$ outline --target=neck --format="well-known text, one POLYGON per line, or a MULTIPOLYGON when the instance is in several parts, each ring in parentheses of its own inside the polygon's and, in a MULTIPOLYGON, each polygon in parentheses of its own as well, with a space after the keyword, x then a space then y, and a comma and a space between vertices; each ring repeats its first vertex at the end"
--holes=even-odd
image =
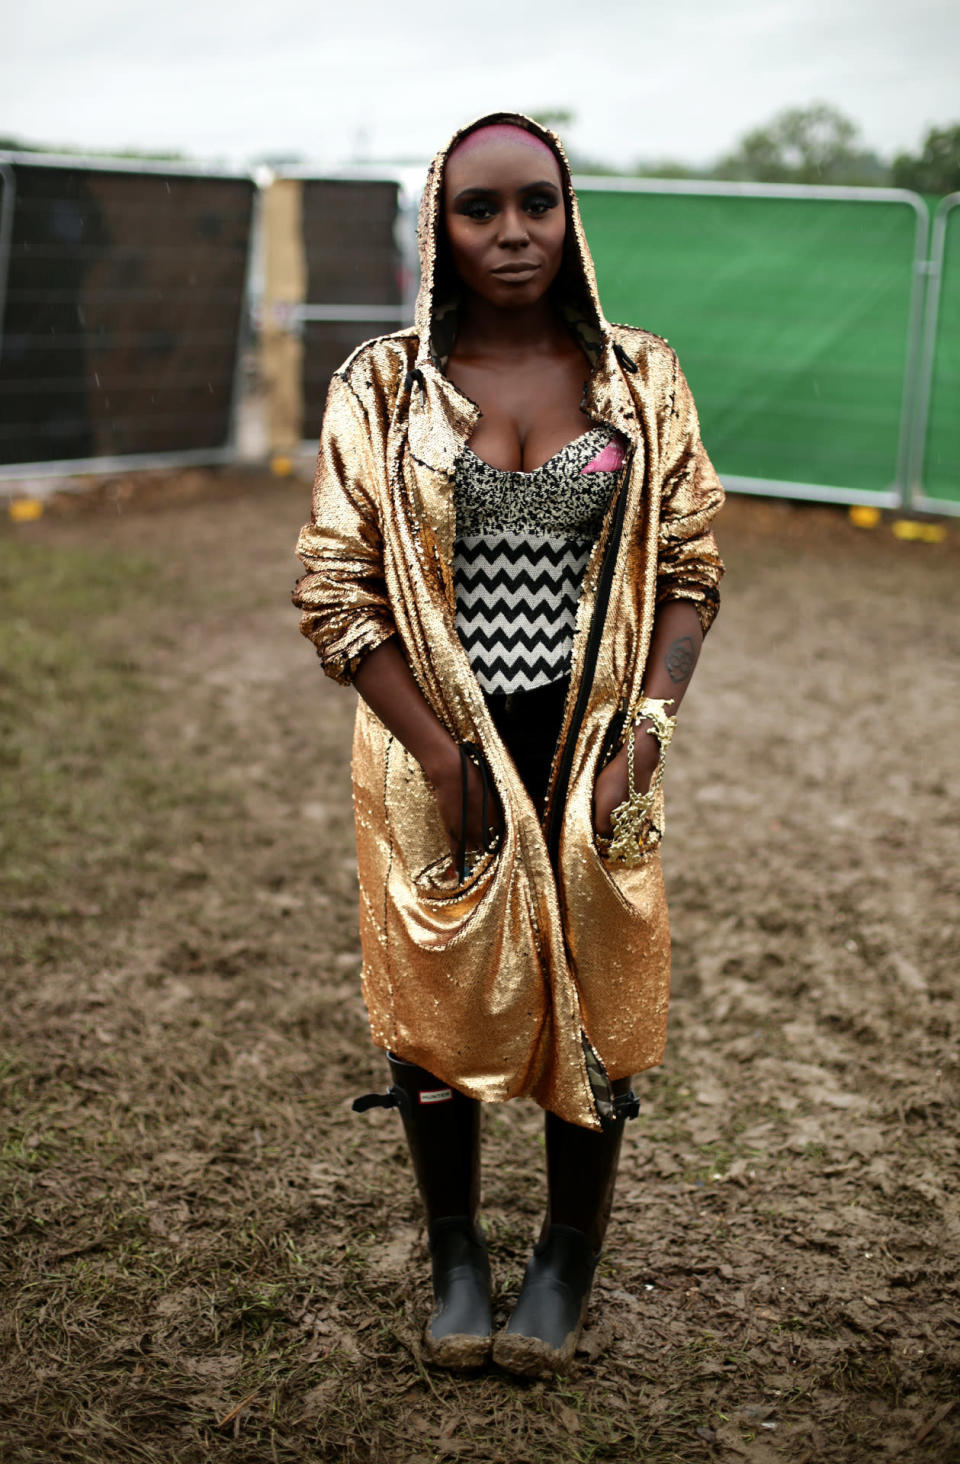
POLYGON ((548 350, 556 350, 558 343, 568 344, 568 333, 546 297, 528 306, 509 309, 500 308, 466 290, 459 309, 455 349, 459 353, 473 355, 496 355, 506 352, 514 355, 521 353, 535 355, 548 350))

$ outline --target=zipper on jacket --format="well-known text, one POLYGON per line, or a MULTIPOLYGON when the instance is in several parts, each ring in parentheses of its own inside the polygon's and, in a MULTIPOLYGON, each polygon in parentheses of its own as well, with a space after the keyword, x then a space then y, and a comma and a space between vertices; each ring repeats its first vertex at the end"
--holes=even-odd
POLYGON ((589 631, 583 666, 571 720, 558 765, 546 833, 547 844, 552 864, 556 867, 561 824, 575 746, 593 682, 600 641, 604 628, 626 510, 627 488, 634 457, 632 451, 624 465, 611 531, 598 581, 597 595, 589 631))
MULTIPOLYGON (((634 457, 632 452, 624 464, 613 521, 598 580, 597 595, 589 631, 583 666, 571 720, 561 753, 546 832, 548 851, 553 868, 557 866, 560 832, 574 750, 593 682, 600 641, 604 627, 625 517, 628 483, 634 457)), ((595 1111, 602 1127, 615 1115, 612 1086, 601 1061, 582 1028, 580 1033, 588 1084, 595 1111)))

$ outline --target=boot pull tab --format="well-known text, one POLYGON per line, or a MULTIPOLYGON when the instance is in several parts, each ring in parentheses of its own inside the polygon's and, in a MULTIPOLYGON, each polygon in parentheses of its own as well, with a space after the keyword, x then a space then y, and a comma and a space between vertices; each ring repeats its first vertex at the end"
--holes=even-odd
POLYGON ((640 1112, 640 1101, 632 1089, 625 1093, 615 1096, 613 1101, 614 1119, 633 1119, 638 1117, 640 1112))
POLYGON ((384 1093, 370 1093, 359 1096, 352 1102, 352 1112, 363 1113, 373 1108, 399 1108, 404 1114, 409 1100, 407 1094, 399 1087, 393 1086, 384 1093))
POLYGON ((404 381, 404 391, 408 393, 412 393, 412 388, 415 383, 420 389, 422 393, 426 391, 425 384, 422 372, 417 368, 413 368, 406 373, 404 381))

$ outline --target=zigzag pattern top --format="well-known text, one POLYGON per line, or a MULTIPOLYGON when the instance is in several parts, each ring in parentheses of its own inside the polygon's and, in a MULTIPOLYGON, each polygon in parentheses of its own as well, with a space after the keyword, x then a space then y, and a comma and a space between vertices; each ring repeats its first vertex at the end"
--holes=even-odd
POLYGON ((454 491, 457 525, 454 553, 456 627, 482 689, 489 693, 506 693, 542 687, 564 676, 569 668, 581 582, 625 455, 622 439, 603 426, 587 431, 530 474, 493 468, 466 447, 459 462, 454 491))

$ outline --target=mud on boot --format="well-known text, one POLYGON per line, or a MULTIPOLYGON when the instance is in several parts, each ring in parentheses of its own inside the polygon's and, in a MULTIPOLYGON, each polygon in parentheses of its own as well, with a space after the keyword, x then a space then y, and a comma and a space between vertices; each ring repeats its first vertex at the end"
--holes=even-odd
POLYGON ((469 1368, 481 1366, 489 1357, 493 1325, 490 1300, 490 1270, 486 1242, 480 1229, 466 1216, 452 1216, 432 1222, 428 1228, 435 1307, 424 1333, 423 1344, 426 1358, 435 1365, 450 1368, 469 1368))
POLYGON ((490 1301, 490 1270, 485 1238, 476 1221, 480 1186, 480 1105, 422 1068, 388 1053, 393 1085, 385 1094, 369 1094, 354 1101, 355 1112, 375 1107, 399 1108, 427 1221, 435 1306, 422 1338, 425 1358, 436 1366, 455 1369, 479 1367, 489 1358, 492 1340, 492 1317, 490 1301))
POLYGON ((599 1254, 594 1252, 585 1233, 567 1225, 558 1224, 549 1226, 545 1236, 537 1245, 528 1264, 517 1302, 506 1328, 496 1336, 493 1347, 493 1360, 511 1373, 543 1379, 567 1371, 573 1359, 583 1326, 599 1254))
POLYGON ((569 1369, 581 1333, 595 1273, 612 1207, 618 1161, 625 1120, 636 1116, 639 1105, 627 1077, 612 1082, 612 1114, 599 1133, 562 1120, 550 1112, 545 1113, 548 1195, 548 1212, 539 1241, 528 1264, 517 1303, 507 1327, 494 1340, 493 1358, 503 1368, 523 1376, 544 1377, 569 1369))

